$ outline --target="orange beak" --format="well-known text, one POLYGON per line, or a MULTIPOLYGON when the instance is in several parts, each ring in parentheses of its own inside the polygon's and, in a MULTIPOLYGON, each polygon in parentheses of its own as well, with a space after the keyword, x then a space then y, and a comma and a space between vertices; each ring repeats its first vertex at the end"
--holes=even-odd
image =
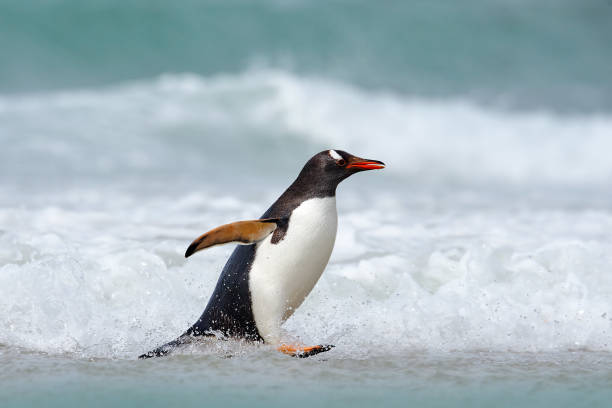
POLYGON ((350 159, 346 167, 348 169, 352 168, 356 168, 362 170, 368 170, 381 169, 385 168, 385 164, 382 161, 365 159, 355 157, 350 159))

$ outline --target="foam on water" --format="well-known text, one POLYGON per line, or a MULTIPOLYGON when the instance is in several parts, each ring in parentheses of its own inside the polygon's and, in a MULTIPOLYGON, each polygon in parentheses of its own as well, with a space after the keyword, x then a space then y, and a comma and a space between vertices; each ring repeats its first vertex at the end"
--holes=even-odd
MULTIPOLYGON (((356 210, 341 210, 338 240, 332 261, 315 291, 286 325, 287 336, 339 345, 338 356, 366 349, 368 354, 417 350, 511 350, 515 351, 612 350, 611 275, 607 272, 612 261, 612 215, 593 211, 520 212, 464 209, 446 214, 394 205, 392 199, 372 210, 373 199, 362 205, 357 194, 345 192, 339 198, 355 206, 356 210)), ((233 219, 252 217, 264 202, 243 208, 226 199, 223 210, 210 206, 211 197, 203 194, 177 198, 168 197, 136 206, 137 198, 122 197, 127 209, 106 204, 98 209, 63 209, 59 206, 24 209, 3 208, 0 212, 2 251, 0 255, 0 340, 2 344, 55 353, 74 352, 88 356, 132 356, 181 333, 201 313, 231 247, 222 247, 185 261, 182 257, 186 244, 206 228, 233 219)))
POLYGON ((607 152, 612 148, 612 118, 605 116, 560 116, 544 112, 497 112, 463 101, 426 101, 398 95, 360 90, 343 84, 271 71, 257 71, 235 76, 204 78, 190 75, 172 76, 109 88, 0 98, 0 137, 3 143, 0 164, 0 344, 44 352, 110 357, 132 357, 181 333, 202 312, 231 247, 216 248, 186 260, 182 256, 190 241, 205 230, 225 222, 259 216, 291 180, 309 155, 330 146, 387 162, 387 169, 373 174, 361 174, 344 182, 339 191, 339 233, 330 265, 312 294, 285 326, 288 338, 338 345, 330 355, 343 356, 422 350, 564 351, 573 349, 612 351, 612 231, 612 219, 607 190, 612 168, 607 152))

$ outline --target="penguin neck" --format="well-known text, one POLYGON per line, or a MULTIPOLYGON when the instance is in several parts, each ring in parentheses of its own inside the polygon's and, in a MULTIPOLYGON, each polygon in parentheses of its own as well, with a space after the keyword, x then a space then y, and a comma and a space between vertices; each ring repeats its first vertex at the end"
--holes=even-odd
MULTIPOLYGON (((261 218, 280 218, 289 217, 293 211, 304 202, 311 199, 320 198, 335 198, 336 188, 338 183, 323 180, 314 172, 304 168, 297 178, 283 193, 262 216, 261 218)), ((277 230, 276 236, 276 240, 281 239, 282 228, 277 230)))
POLYGON ((304 200, 315 198, 333 197, 335 196, 338 183, 320 179, 316 173, 311 171, 308 169, 304 169, 298 176, 294 182, 289 186, 283 195, 290 195, 294 197, 300 197, 304 200))

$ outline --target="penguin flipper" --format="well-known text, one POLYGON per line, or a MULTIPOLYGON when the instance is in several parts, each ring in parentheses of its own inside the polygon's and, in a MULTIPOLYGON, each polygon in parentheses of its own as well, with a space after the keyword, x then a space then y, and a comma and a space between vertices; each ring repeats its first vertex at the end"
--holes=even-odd
POLYGON ((283 344, 276 349, 279 351, 290 356, 300 358, 306 358, 324 352, 328 351, 335 347, 334 345, 323 345, 309 346, 305 347, 283 344))
POLYGON ((209 247, 229 243, 236 243, 244 245, 252 244, 262 240, 272 233, 281 223, 282 219, 272 218, 244 221, 240 221, 220 226, 205 233, 192 242, 185 253, 186 258, 190 256, 196 252, 209 247))

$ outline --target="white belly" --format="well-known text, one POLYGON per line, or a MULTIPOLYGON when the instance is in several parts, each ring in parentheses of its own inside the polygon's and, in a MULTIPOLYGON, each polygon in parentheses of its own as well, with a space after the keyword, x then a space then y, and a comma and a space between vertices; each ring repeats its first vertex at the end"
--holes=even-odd
POLYGON ((267 343, 276 344, 280 342, 280 326, 301 304, 319 279, 329 260, 335 241, 337 226, 337 215, 335 197, 309 199, 294 210, 290 219, 288 229, 283 239, 275 245, 271 243, 272 235, 258 244, 255 258, 251 267, 249 279, 254 318, 259 332, 267 343))

